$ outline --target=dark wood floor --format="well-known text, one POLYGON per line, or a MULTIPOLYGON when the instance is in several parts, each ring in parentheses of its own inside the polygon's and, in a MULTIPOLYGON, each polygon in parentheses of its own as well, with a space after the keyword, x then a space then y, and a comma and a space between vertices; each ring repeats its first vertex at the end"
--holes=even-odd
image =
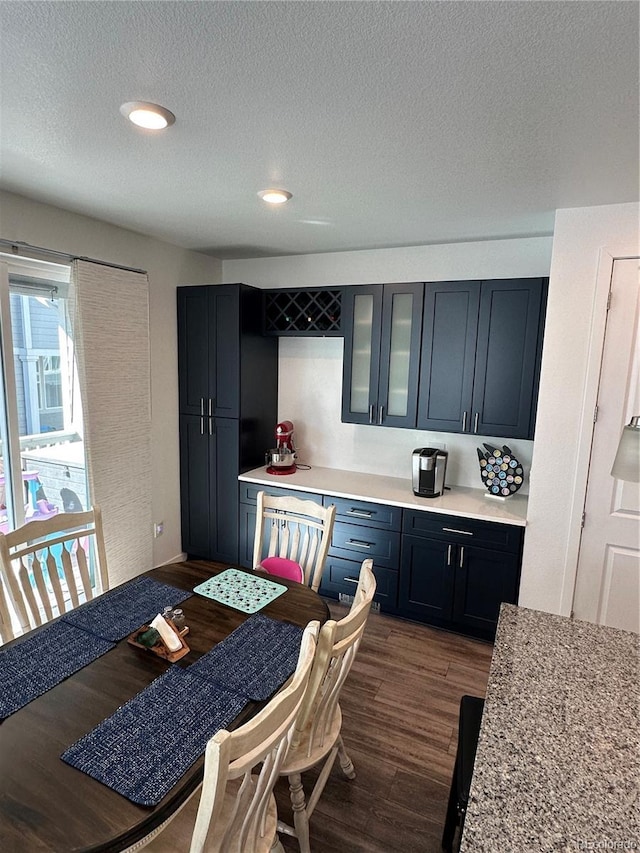
MULTIPOLYGON (((343 740, 356 768, 357 778, 350 782, 343 777, 337 762, 311 821, 311 849, 315 853, 439 853, 443 823, 457 742, 457 725, 460 696, 467 693, 484 697, 492 652, 492 645, 380 614, 371 614, 356 660, 342 692, 340 702, 343 712, 343 740)), ((278 781, 275 792, 281 819, 292 821, 286 780, 278 781)), ((281 834, 284 850, 298 851, 296 840, 281 834)), ((331 602, 332 618, 341 618, 348 608, 331 602)), ((305 777, 305 790, 311 791, 315 774, 305 777)))

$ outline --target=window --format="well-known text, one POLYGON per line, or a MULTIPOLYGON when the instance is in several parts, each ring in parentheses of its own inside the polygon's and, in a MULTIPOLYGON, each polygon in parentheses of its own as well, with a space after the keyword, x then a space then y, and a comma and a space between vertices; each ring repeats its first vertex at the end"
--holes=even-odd
POLYGON ((51 355, 47 356, 39 356, 37 363, 37 380, 38 402, 40 411, 62 408, 62 388, 60 359, 60 355, 51 355))
POLYGON ((0 423, 0 531, 11 530, 31 520, 50 517, 58 512, 89 508, 80 397, 67 302, 70 267, 0 254, 0 320, 1 342, 0 423))

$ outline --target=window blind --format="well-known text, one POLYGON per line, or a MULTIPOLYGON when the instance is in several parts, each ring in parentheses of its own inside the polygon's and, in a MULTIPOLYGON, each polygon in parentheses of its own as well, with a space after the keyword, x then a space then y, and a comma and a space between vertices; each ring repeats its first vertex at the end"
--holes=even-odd
POLYGON ((114 586, 152 567, 152 509, 150 489, 151 453, 151 418, 148 275, 77 260, 72 263, 69 304, 73 327, 83 408, 84 435, 91 502, 101 507, 110 586, 114 586))

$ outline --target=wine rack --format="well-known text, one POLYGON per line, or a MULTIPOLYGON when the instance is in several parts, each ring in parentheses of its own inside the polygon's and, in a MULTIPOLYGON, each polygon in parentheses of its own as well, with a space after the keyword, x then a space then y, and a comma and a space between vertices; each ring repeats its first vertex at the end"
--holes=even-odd
POLYGON ((264 291, 264 334, 269 335, 284 336, 288 335, 302 336, 341 336, 341 303, 342 291, 338 289, 307 289, 303 290, 284 289, 264 291))

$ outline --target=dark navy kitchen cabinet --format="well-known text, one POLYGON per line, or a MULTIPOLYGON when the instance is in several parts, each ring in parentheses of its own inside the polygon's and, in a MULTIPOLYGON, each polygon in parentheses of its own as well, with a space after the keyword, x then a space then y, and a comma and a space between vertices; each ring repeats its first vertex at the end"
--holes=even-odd
MULTIPOLYGON (((241 351, 240 329, 241 305, 252 300, 241 299, 240 285, 179 287, 178 310, 179 380, 180 411, 184 414, 236 418, 240 417, 241 393, 246 398, 247 389, 240 382, 241 358, 247 358, 241 351)), ((253 311, 261 311, 261 293, 257 291, 259 301, 253 306, 253 311)), ((243 314, 252 309, 248 307, 241 310, 243 314)))
POLYGON ((397 608, 402 509, 377 503, 325 495, 323 501, 325 506, 335 503, 336 511, 333 535, 320 588, 320 594, 336 598, 341 595, 354 596, 363 559, 373 559, 373 570, 377 584, 374 599, 384 612, 396 612, 397 608))
POLYGON ((510 438, 533 438, 547 287, 548 280, 543 278, 481 281, 426 283, 417 425, 421 429, 489 435, 510 438))
POLYGON ((343 371, 342 422, 410 428, 415 428, 423 294, 424 285, 420 283, 350 286, 343 290, 343 328, 345 337, 343 371))
POLYGON ((400 576, 399 611, 403 615, 446 628, 490 640, 494 639, 501 602, 517 603, 524 532, 523 527, 441 514, 405 510, 403 517, 402 555, 400 576))
POLYGON ((238 419, 222 418, 204 419, 204 428, 200 416, 180 415, 182 548, 190 555, 225 561, 236 562, 238 534, 237 504, 229 498, 229 483, 235 483, 238 473, 240 423, 238 419))
POLYGON ((480 290, 478 282, 470 281, 428 283, 425 287, 425 297, 417 425, 421 429, 443 432, 466 432, 471 422, 471 405, 476 351, 480 290))
POLYGON ((242 284, 183 287, 177 289, 182 547, 189 556, 236 563, 238 558, 239 515, 237 499, 237 474, 262 464, 265 451, 272 444, 277 415, 277 339, 262 336, 262 291, 242 284))

